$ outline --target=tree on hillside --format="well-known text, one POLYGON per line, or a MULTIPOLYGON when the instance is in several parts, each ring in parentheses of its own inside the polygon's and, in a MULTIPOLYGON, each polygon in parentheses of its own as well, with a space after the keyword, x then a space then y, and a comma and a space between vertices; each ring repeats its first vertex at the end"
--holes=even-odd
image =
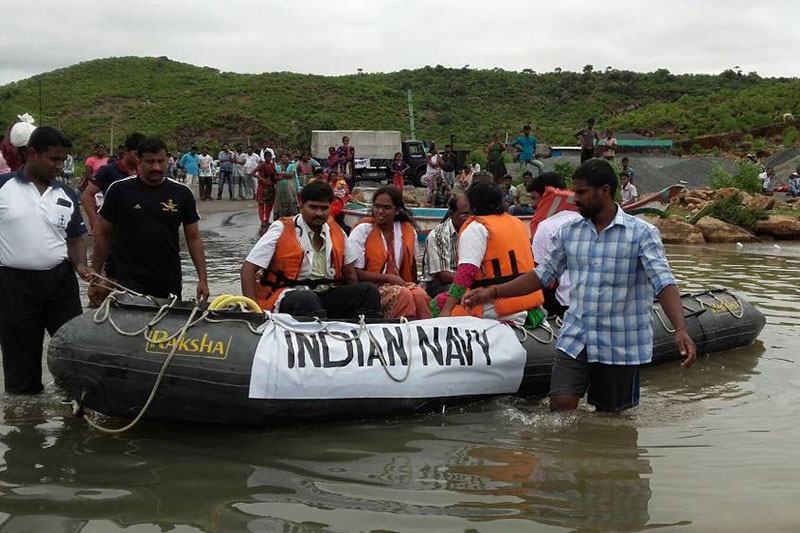
POLYGON ((295 129, 294 144, 292 148, 303 151, 310 150, 312 133, 313 130, 334 130, 338 129, 335 120, 329 116, 316 114, 303 117, 296 120, 294 124, 295 129))

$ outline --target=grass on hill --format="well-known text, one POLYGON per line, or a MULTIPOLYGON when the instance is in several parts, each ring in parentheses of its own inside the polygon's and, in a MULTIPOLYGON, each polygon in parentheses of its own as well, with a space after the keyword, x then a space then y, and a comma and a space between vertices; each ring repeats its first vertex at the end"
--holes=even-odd
POLYGON ((327 77, 289 73, 237 74, 175 62, 165 58, 120 57, 85 62, 0 87, 0 127, 5 131, 19 113, 30 111, 40 124, 56 124, 74 138, 79 152, 85 155, 96 141, 108 142, 112 120, 117 144, 131 130, 163 136, 172 147, 186 149, 191 142, 208 143, 213 151, 222 142, 259 142, 265 138, 281 149, 307 149, 311 129, 353 129, 398 130, 409 136, 407 89, 413 88, 417 137, 445 143, 453 136, 457 149, 483 149, 495 132, 515 138, 524 123, 531 123, 538 140, 550 144, 574 144, 574 134, 590 116, 596 117, 599 129, 610 125, 620 130, 677 139, 703 134, 745 129, 777 120, 788 110, 800 115, 800 79, 762 78, 755 74, 741 76, 729 70, 719 75, 674 75, 663 69, 648 74, 613 70, 598 73, 587 65, 583 72, 520 73, 500 70, 451 69, 440 66, 386 73, 327 77), (39 84, 41 80, 42 113, 39 117, 39 84))

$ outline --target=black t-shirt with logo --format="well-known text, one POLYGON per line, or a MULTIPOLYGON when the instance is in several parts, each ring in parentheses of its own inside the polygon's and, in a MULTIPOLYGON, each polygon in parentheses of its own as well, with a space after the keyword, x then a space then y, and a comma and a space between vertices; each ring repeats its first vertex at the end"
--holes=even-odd
POLYGON ((135 176, 114 182, 107 190, 99 214, 114 225, 113 236, 116 274, 121 284, 135 290, 155 296, 166 297, 171 292, 180 295, 181 281, 181 271, 179 239, 179 229, 181 225, 195 223, 200 219, 192 191, 185 185, 166 178, 160 185, 151 186, 135 176))

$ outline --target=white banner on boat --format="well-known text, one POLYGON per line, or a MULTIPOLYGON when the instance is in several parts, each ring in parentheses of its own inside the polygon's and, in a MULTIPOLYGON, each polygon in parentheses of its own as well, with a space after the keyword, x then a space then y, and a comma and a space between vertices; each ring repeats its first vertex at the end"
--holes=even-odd
POLYGON ((340 322, 326 322, 324 332, 320 324, 296 322, 290 315, 276 314, 266 326, 254 357, 249 394, 254 399, 421 398, 513 393, 518 390, 523 376, 526 352, 511 327, 493 320, 465 317, 431 319, 399 324, 373 324, 362 327, 356 324, 340 322), (390 379, 389 373, 400 381, 390 379))

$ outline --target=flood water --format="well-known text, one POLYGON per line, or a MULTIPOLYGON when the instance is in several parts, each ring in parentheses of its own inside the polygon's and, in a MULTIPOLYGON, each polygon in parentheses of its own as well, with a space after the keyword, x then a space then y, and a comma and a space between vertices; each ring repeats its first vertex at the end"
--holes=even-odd
MULTIPOLYGON (((767 314, 767 326, 754 346, 733 352, 700 357, 693 368, 682 371, 676 363, 644 371, 641 406, 620 416, 598 416, 585 406, 573 415, 551 415, 542 400, 502 399, 410 418, 285 428, 241 429, 144 421, 123 436, 102 435, 70 415, 48 377, 47 393, 34 398, 3 397, 0 415, 0 531, 94 532, 141 531, 590 531, 662 529, 668 531, 795 531, 800 529, 800 370, 798 366, 800 281, 800 245, 767 245, 671 248, 667 251, 682 291, 724 287, 737 291, 767 314)), ((215 215, 204 221, 212 295, 238 291, 238 267, 254 239, 256 216, 251 214, 215 215)), ((189 297, 194 289, 187 260, 184 296, 189 297)))

